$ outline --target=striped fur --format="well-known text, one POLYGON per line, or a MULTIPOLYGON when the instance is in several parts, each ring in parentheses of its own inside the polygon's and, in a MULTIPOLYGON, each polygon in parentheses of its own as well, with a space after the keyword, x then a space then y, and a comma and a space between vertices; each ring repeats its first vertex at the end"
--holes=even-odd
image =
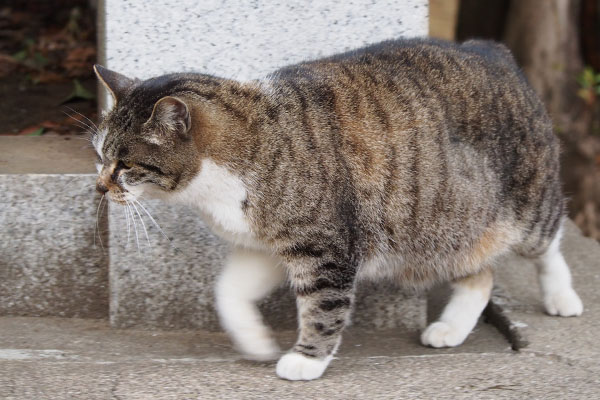
POLYGON ((182 193, 201 172, 204 159, 222 168, 241 182, 247 196, 238 204, 252 233, 252 245, 282 261, 298 299, 301 328, 295 352, 311 359, 328 359, 336 348, 354 302, 354 287, 358 278, 388 279, 410 287, 427 287, 437 282, 460 280, 486 270, 497 256, 510 250, 533 257, 543 254, 555 236, 565 210, 559 180, 559 147, 544 107, 525 80, 507 49, 499 44, 472 40, 459 45, 434 40, 399 40, 382 43, 340 55, 283 68, 262 81, 243 83, 200 74, 171 74, 139 82, 111 75, 103 79, 108 86, 116 79, 115 106, 102 123, 101 130, 108 132, 97 148, 105 167, 131 165, 113 180, 122 186, 151 185, 164 195, 182 193), (161 126, 182 127, 185 121, 153 121, 153 118, 176 118, 172 112, 153 113, 154 106, 167 95, 187 106, 191 123, 189 132, 161 131, 161 126))

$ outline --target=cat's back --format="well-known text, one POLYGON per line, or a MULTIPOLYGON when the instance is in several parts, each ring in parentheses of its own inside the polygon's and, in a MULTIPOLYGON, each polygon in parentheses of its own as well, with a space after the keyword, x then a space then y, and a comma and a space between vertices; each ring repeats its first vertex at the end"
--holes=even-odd
POLYGON ((283 87, 285 95, 301 92, 311 107, 315 117, 349 119, 365 120, 376 116, 387 129, 390 122, 398 127, 407 121, 412 126, 416 121, 426 128, 432 124, 443 125, 453 141, 464 141, 481 144, 491 139, 496 142, 498 136, 510 141, 515 127, 532 127, 531 134, 544 136, 551 141, 548 133, 549 119, 541 102, 526 80, 508 49, 503 45, 492 41, 472 40, 460 44, 432 39, 400 39, 379 43, 356 50, 282 68, 269 77, 276 86, 283 87))
POLYGON ((320 204, 321 199, 310 199, 310 193, 331 192, 332 210, 347 202, 359 205, 357 218, 370 238, 366 248, 385 247, 409 256, 416 263, 457 254, 490 229, 490 235, 517 237, 530 247, 527 251, 542 248, 555 231, 563 210, 558 173, 558 147, 550 121, 541 102, 526 81, 507 48, 494 42, 470 41, 461 44, 425 39, 388 41, 346 53, 283 68, 270 77, 271 83, 281 95, 282 120, 291 120, 287 134, 295 148, 293 159, 302 159, 302 169, 310 170, 296 180, 306 182, 306 177, 322 177, 315 185, 320 191, 305 191, 305 204, 320 204), (514 226, 508 234, 490 226, 514 226))

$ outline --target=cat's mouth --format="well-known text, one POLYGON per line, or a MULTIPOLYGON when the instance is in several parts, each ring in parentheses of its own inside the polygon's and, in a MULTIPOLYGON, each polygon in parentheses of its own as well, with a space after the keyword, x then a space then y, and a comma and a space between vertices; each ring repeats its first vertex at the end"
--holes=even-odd
POLYGON ((122 192, 118 193, 108 192, 107 197, 113 202, 117 203, 121 205, 127 205, 129 200, 132 200, 128 198, 127 194, 122 192))
POLYGON ((111 184, 105 185, 100 179, 97 183, 96 188, 99 193, 106 197, 111 201, 118 204, 123 205, 128 205, 129 202, 135 200, 135 196, 120 187, 111 184))

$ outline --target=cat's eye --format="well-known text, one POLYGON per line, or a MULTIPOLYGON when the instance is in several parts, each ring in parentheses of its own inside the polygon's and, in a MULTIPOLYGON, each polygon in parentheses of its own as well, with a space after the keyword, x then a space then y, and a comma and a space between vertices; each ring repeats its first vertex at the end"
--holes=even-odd
POLYGON ((123 164, 124 168, 131 169, 134 165, 133 163, 122 161, 122 166, 123 164))

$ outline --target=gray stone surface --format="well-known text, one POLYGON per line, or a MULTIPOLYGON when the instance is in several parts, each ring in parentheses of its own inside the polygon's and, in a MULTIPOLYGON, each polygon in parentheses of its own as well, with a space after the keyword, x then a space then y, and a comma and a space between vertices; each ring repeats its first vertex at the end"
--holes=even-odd
POLYGON ((141 326, 167 329, 193 327, 200 327, 216 329, 218 325, 213 307, 213 281, 227 251, 227 246, 210 233, 197 215, 185 207, 167 206, 155 201, 141 201, 169 239, 162 234, 139 205, 139 215, 133 209, 127 220, 125 207, 115 204, 109 204, 110 252, 111 267, 110 274, 111 292, 110 321, 115 327, 126 327, 141 326), (143 226, 140 217, 145 221, 143 226))
MULTIPOLYGON (((138 206, 139 216, 135 210, 130 210, 135 217, 135 226, 130 212, 128 218, 124 207, 114 204, 109 205, 110 247, 111 270, 110 274, 111 300, 110 320, 114 327, 141 327, 166 329, 199 328, 218 331, 219 327, 214 307, 214 282, 230 249, 223 241, 212 235, 196 213, 187 207, 166 205, 157 201, 141 201, 162 229, 162 234, 142 208, 138 206)), ((356 312, 352 320, 357 326, 379 328, 404 327, 415 330, 422 328, 424 324, 426 302, 424 297, 392 287, 364 284, 359 289, 356 312)), ((288 289, 283 287, 261 303, 261 308, 269 324, 279 329, 294 328, 296 315, 295 301, 288 289)))
MULTIPOLYGON (((94 190, 95 177, 91 175, 65 174, 6 174, 0 169, 0 274, 0 315, 70 316, 74 317, 105 318, 108 311, 108 254, 100 246, 96 231, 96 221, 99 199, 94 190)), ((100 218, 99 232, 105 232, 105 219, 100 218)))
POLYGON ((89 142, 83 137, 36 137, 0 136, 0 174, 96 174, 94 163, 96 156, 89 142))
MULTIPOLYGON (((0 399, 57 399, 74 398, 97 399, 295 399, 299 398, 320 399, 422 399, 426 398, 445 399, 522 399, 526 398, 555 399, 574 398, 579 399, 598 398, 600 394, 600 364, 583 357, 565 357, 561 345, 552 346, 552 351, 536 353, 517 353, 512 351, 500 335, 488 326, 480 325, 463 346, 453 349, 438 350, 419 346, 416 334, 399 329, 375 332, 351 328, 347 332, 337 357, 320 380, 308 382, 289 382, 278 379, 274 372, 274 363, 255 363, 242 360, 233 350, 224 334, 203 332, 159 332, 110 329, 106 321, 52 318, 0 318, 0 399)), ((568 320, 560 319, 561 323, 551 326, 557 333, 546 331, 549 335, 593 337, 593 332, 585 331, 570 334, 568 320)), ((295 336, 293 330, 279 333, 279 341, 284 346, 290 344, 295 336)))
POLYGON ((570 220, 565 225, 565 232, 561 247, 566 260, 571 269, 574 287, 584 303, 584 311, 581 317, 564 318, 545 315, 540 291, 538 286, 535 267, 530 261, 516 257, 507 258, 503 265, 496 271, 496 281, 504 293, 502 305, 511 321, 530 344, 521 351, 536 354, 553 355, 569 360, 584 360, 591 363, 600 364, 600 342, 597 334, 600 330, 600 247, 597 241, 581 236, 580 231, 570 220))

